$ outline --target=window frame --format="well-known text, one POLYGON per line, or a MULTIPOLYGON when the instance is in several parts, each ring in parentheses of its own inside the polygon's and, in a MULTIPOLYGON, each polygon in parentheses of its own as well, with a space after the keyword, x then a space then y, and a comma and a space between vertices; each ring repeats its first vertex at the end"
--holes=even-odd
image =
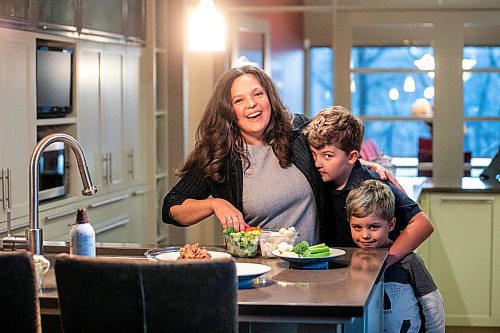
MULTIPOLYGON (((332 46, 334 50, 333 67, 335 71, 333 89, 335 91, 334 104, 351 107, 350 77, 351 73, 350 62, 350 54, 352 46, 368 46, 358 39, 354 32, 358 29, 370 27, 390 27, 395 31, 394 36, 385 34, 378 40, 372 37, 370 44, 378 46, 390 46, 395 44, 416 45, 432 45, 436 62, 434 83, 435 91, 435 101, 434 105, 436 110, 447 110, 447 112, 436 112, 432 121, 434 129, 433 138, 433 183, 437 186, 461 187, 464 169, 469 167, 463 163, 463 128, 464 120, 463 109, 462 54, 464 45, 470 42, 470 37, 465 32, 470 25, 477 27, 485 26, 489 28, 499 26, 497 16, 499 12, 461 9, 444 11, 428 9, 417 9, 410 11, 401 11, 397 9, 391 9, 384 12, 355 8, 336 11, 334 15, 332 46), (408 27, 422 29, 421 38, 416 37, 411 40, 401 39, 402 31, 408 27), (426 33, 429 29, 433 30, 430 34, 426 33)), ((483 36, 492 46, 500 45, 500 37, 495 37, 483 36)), ((473 38, 477 38, 478 34, 473 34, 473 38)))

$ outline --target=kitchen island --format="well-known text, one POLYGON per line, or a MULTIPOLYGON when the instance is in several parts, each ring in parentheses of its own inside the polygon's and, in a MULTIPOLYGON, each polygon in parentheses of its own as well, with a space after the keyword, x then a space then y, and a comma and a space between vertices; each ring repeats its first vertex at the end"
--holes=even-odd
POLYGON ((500 330, 500 251, 500 182, 484 182, 477 178, 464 177, 461 181, 461 186, 442 186, 434 184, 431 178, 422 183, 418 199, 420 205, 430 218, 434 226, 434 233, 416 250, 425 262, 437 285, 445 301, 445 307, 447 331, 456 332, 477 332, 481 330, 491 332, 500 330))
MULTIPOLYGON (((382 280, 383 264, 387 253, 386 249, 365 250, 345 248, 346 254, 331 262, 328 270, 305 270, 289 269, 289 264, 277 258, 261 258, 247 259, 235 258, 237 262, 246 262, 266 264, 272 268, 269 272, 254 280, 251 288, 238 290, 238 303, 240 331, 256 331, 256 327, 270 323, 276 327, 282 326, 284 331, 290 331, 290 324, 299 330, 302 324, 318 333, 323 330, 343 332, 381 331, 383 295, 382 280)), ((57 289, 54 270, 50 269, 43 279, 42 290, 39 294, 41 312, 45 323, 57 323, 59 313, 57 289)), ((133 260, 148 260, 142 254, 149 248, 128 245, 122 248, 98 248, 98 255, 127 257, 133 260)), ((65 252, 63 246, 45 250, 46 256, 53 260, 54 255, 49 252, 65 252)))

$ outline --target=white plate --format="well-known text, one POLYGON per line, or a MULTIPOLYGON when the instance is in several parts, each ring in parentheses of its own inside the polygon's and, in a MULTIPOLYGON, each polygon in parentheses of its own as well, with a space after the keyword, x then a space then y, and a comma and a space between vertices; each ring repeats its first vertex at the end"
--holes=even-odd
MULTIPOLYGON (((153 260, 172 261, 176 261, 179 256, 179 247, 167 247, 165 248, 148 250, 145 254, 146 257, 153 260)), ((231 258, 231 256, 229 253, 221 251, 210 250, 207 252, 211 255, 212 259, 216 259, 231 258)))
POLYGON ((250 280, 260 276, 270 271, 271 267, 267 265, 250 263, 236 263, 236 267, 237 275, 240 281, 240 282, 244 280, 250 280))
POLYGON ((307 265, 315 263, 328 262, 335 258, 347 253, 343 250, 334 248, 330 248, 330 255, 323 257, 295 257, 283 255, 277 250, 272 250, 272 254, 281 259, 291 263, 298 264, 303 264, 307 265))

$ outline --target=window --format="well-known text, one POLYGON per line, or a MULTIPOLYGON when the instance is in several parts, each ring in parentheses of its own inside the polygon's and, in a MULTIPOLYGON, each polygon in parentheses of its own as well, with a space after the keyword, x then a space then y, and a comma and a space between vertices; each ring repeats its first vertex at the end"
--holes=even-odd
MULTIPOLYGON (((365 124, 365 139, 372 139, 383 152, 393 157, 393 161, 407 168, 398 168, 397 175, 416 176, 420 140, 432 139, 432 125, 434 90, 434 63, 433 48, 424 46, 392 46, 390 47, 352 47, 351 52, 351 111, 362 118, 365 124)), ((500 141, 500 70, 498 65, 500 61, 500 47, 477 47, 469 46, 464 48, 463 61, 464 137, 464 153, 471 153, 472 176, 478 176, 498 150, 500 141)), ((311 70, 310 96, 311 114, 316 114, 320 109, 333 104, 332 53, 331 48, 321 47, 313 47, 310 52, 311 70)), ((432 167, 426 161, 421 161, 420 169, 432 167)))
POLYGON ((333 53, 331 47, 314 47, 310 49, 310 61, 311 65, 310 69, 311 73, 310 78, 310 114, 314 115, 324 108, 333 104, 333 72, 332 68, 333 64, 333 53))
MULTIPOLYGON (((419 138, 431 139, 433 88, 433 65, 430 60, 433 56, 433 50, 429 47, 415 47, 399 46, 397 47, 353 47, 351 51, 351 111, 356 115, 361 117, 365 123, 365 140, 373 140, 381 151, 390 156, 402 158, 413 158, 413 166, 415 166, 419 152, 419 138), (419 116, 424 116, 426 121, 418 120, 419 116)), ((418 175, 416 167, 410 170, 406 169, 404 175, 414 176, 418 175)), ((430 157, 420 162, 431 162, 430 157)), ((400 167, 398 174, 404 172, 400 167)))
POLYGON ((470 152, 472 157, 471 164, 472 168, 471 175, 477 177, 490 162, 492 157, 497 153, 500 143, 500 96, 498 92, 500 91, 500 47, 476 46, 468 46, 463 48, 463 91, 464 133, 464 152, 470 152))

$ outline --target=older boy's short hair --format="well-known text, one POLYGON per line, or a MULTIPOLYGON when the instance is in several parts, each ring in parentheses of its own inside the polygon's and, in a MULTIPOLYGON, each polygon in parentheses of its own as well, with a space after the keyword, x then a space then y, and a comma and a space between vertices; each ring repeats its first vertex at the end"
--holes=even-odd
POLYGON ((395 205, 395 197, 389 186, 377 180, 366 180, 357 188, 351 190, 348 195, 346 201, 346 206, 347 214, 349 221, 352 216, 359 218, 363 218, 372 214, 374 214, 386 221, 390 221, 394 217, 395 205))
POLYGON ((337 148, 349 153, 354 150, 360 151, 364 133, 364 126, 362 121, 348 110, 341 106, 333 106, 321 110, 311 121, 306 128, 304 132, 307 138, 309 145, 316 149, 321 149, 329 145, 333 145, 337 148))

